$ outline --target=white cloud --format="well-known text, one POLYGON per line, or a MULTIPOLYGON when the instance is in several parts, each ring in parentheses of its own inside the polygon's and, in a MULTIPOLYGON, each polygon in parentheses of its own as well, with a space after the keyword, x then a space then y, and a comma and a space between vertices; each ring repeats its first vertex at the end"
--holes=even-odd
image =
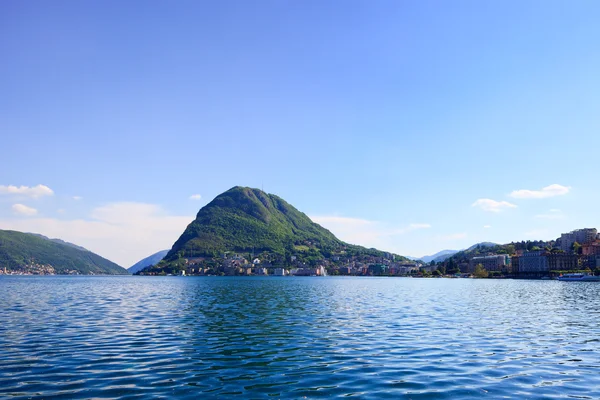
POLYGON ((81 196, 73 196, 72 199, 76 201, 79 201, 83 199, 81 196))
POLYGON ((570 192, 571 187, 564 186, 557 184, 553 184, 543 188, 540 190, 530 190, 524 189, 520 190, 516 190, 510 193, 509 197, 524 199, 537 199, 553 197, 558 196, 565 195, 570 192))
POLYGON ((199 194, 194 194, 189 197, 190 200, 199 200, 203 197, 199 194))
POLYGON ((490 199, 479 199, 471 205, 474 207, 479 207, 484 211, 497 213, 503 211, 501 210, 512 208, 516 208, 517 206, 513 204, 506 201, 497 201, 490 199))
POLYGON ((49 237, 58 238, 80 245, 126 268, 143 258, 160 250, 170 248, 194 217, 190 216, 176 216, 170 215, 158 205, 129 202, 110 203, 92 210, 90 219, 65 220, 52 218, 6 219, 0 221, 0 229, 11 229, 19 231, 39 233, 49 237))
POLYGON ((33 216, 37 214, 37 209, 21 204, 14 204, 12 207, 13 212, 18 215, 29 216, 33 216))
POLYGON ((19 187, 11 185, 5 186, 0 184, 0 194, 13 195, 19 195, 34 198, 38 198, 44 196, 52 196, 54 193, 50 188, 44 185, 39 184, 39 185, 33 187, 23 186, 19 186, 19 187))
POLYGON ((493 227, 490 225, 484 225, 483 228, 485 229, 489 229, 493 227))
POLYGON ((321 225, 329 230, 340 239, 346 242, 367 247, 373 247, 383 250, 389 250, 397 247, 397 242, 394 237, 418 230, 423 229, 428 229, 432 225, 425 223, 412 223, 402 227, 395 228, 381 222, 357 218, 334 216, 310 216, 311 220, 321 225))

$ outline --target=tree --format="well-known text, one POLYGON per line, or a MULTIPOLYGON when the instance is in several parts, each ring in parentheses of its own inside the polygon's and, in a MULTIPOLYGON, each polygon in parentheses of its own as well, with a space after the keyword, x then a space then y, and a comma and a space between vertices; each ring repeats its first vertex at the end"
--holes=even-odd
POLYGON ((474 271, 473 275, 477 278, 487 278, 488 276, 489 275, 487 269, 486 271, 482 264, 477 264, 474 271))
POLYGON ((577 242, 574 242, 572 245, 572 250, 574 254, 582 254, 582 245, 577 242))

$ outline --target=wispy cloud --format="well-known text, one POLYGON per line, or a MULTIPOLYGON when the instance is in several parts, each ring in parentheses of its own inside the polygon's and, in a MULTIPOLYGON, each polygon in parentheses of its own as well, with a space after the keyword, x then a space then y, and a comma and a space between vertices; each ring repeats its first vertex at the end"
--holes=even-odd
POLYGON ((14 204, 12 207, 13 212, 17 215, 28 216, 33 216, 37 214, 38 213, 37 209, 21 204, 14 204))
POLYGON ((548 213, 535 215, 535 218, 539 219, 554 220, 558 220, 565 219, 566 216, 559 210, 557 209, 551 209, 548 213))
POLYGON ((199 194, 194 194, 189 197, 190 200, 201 200, 202 196, 199 194))
POLYGON ((189 223, 193 220, 193 216, 178 216, 172 215, 158 205, 132 202, 120 202, 107 204, 92 210, 88 218, 67 220, 56 218, 13 218, 0 220, 0 226, 4 229, 11 229, 19 231, 40 233, 46 236, 59 238, 82 246, 125 267, 130 266, 141 259, 159 250, 170 248, 189 223))
POLYGON ((83 197, 79 196, 73 196, 72 199, 76 201, 79 201, 83 199, 83 197))
POLYGON ((9 195, 17 195, 29 197, 34 198, 38 198, 44 196, 51 196, 54 194, 53 190, 48 187, 40 184, 34 187, 22 186, 16 186, 10 185, 6 186, 4 185, 0 185, 0 194, 9 195))
POLYGON ((565 195, 570 192, 571 187, 564 186, 557 184, 553 184, 543 188, 540 190, 530 190, 524 189, 512 191, 509 196, 513 198, 526 199, 537 199, 548 198, 558 196, 565 195))
POLYGON ((473 203, 471 207, 478 207, 487 212, 492 212, 497 213, 507 209, 514 208, 518 207, 514 204, 510 203, 506 201, 498 201, 490 199, 479 199, 473 203))
POLYGON ((431 225, 427 223, 411 223, 405 226, 395 227, 385 223, 365 219, 331 215, 329 216, 310 216, 311 220, 327 228, 339 238, 347 242, 368 247, 373 247, 381 249, 390 249, 396 246, 394 237, 416 231, 431 228, 431 225))
POLYGON ((490 225, 484 225, 483 228, 485 229, 489 229, 493 227, 490 225))

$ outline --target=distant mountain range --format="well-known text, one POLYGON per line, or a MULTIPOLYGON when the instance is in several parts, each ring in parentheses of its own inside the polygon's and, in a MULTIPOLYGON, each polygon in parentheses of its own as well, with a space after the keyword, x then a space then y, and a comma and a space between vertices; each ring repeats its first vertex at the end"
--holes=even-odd
POLYGON ((420 260, 426 263, 430 263, 433 259, 433 261, 437 262, 435 263, 443 261, 459 251, 460 250, 443 250, 441 251, 436 253, 432 255, 425 256, 420 258, 420 260))
POLYGON ((0 267, 3 272, 5 267, 7 271, 24 273, 45 274, 128 274, 127 270, 112 262, 94 253, 74 244, 65 242, 59 239, 50 239, 42 235, 5 230, 0 230, 0 267))
POLYGON ((130 273, 134 274, 139 271, 147 267, 153 266, 159 263, 170 250, 162 250, 143 259, 138 262, 127 269, 130 273))
MULTIPOLYGON (((416 260, 420 260, 426 263, 433 261, 437 263, 442 262, 446 260, 455 254, 464 250, 443 250, 432 255, 425 256, 420 258, 413 258, 416 260)), ((469 251, 473 250, 478 247, 494 247, 498 245, 496 243, 488 242, 482 242, 473 245, 465 251, 469 251)))

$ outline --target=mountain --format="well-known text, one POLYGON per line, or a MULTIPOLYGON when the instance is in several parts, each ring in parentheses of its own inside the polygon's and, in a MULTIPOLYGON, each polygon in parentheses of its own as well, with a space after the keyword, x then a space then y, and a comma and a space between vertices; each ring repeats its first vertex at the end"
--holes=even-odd
MULTIPOLYGON (((390 254, 374 249, 369 249, 345 243, 338 239, 328 230, 315 223, 307 216, 279 197, 253 188, 236 186, 218 196, 208 204, 199 210, 195 220, 189 225, 162 261, 148 272, 168 272, 175 271, 182 265, 180 261, 191 258, 219 258, 226 252, 242 254, 249 258, 262 253, 268 256, 271 263, 278 264, 290 261, 293 255, 295 260, 313 264, 318 260, 368 254, 382 257, 390 254)), ((398 260, 406 258, 398 256, 398 260)))
POLYGON ((250 252, 259 253, 265 251, 283 254, 287 251, 292 251, 294 245, 301 245, 307 241, 316 241, 319 248, 338 247, 342 243, 331 232, 314 223, 305 215, 277 196, 255 189, 237 186, 218 196, 199 211, 195 219, 186 229, 166 256, 166 260, 172 260, 180 256, 216 256, 225 251, 250 252))
POLYGON ((35 233, 31 233, 31 234, 42 238, 48 240, 52 241, 56 243, 62 244, 78 249, 84 251, 90 251, 85 248, 69 242, 64 241, 60 239, 54 238, 50 238, 40 234, 35 233))
POLYGON ((473 245, 467 249, 467 251, 471 251, 477 248, 490 248, 498 246, 500 246, 499 244, 491 242, 482 242, 473 245))
POLYGON ((500 245, 495 243, 489 242, 482 242, 473 245, 467 249, 459 250, 443 250, 439 252, 432 255, 426 256, 420 258, 423 262, 428 263, 433 260, 437 263, 446 261, 449 258, 453 256, 458 253, 466 253, 471 252, 477 249, 483 250, 493 248, 500 246, 500 245))
POLYGON ((169 251, 170 250, 162 250, 139 261, 127 269, 130 273, 134 274, 139 271, 147 267, 156 265, 160 262, 169 251))
POLYGON ((443 250, 441 251, 436 253, 432 255, 426 256, 420 258, 423 262, 428 263, 432 261, 439 262, 444 261, 448 258, 454 254, 455 254, 460 250, 443 250))
POLYGON ((129 274, 125 269, 110 261, 96 254, 75 245, 62 243, 62 241, 54 239, 49 239, 41 235, 4 230, 0 230, 0 269, 10 271, 30 273, 51 274, 129 274))

